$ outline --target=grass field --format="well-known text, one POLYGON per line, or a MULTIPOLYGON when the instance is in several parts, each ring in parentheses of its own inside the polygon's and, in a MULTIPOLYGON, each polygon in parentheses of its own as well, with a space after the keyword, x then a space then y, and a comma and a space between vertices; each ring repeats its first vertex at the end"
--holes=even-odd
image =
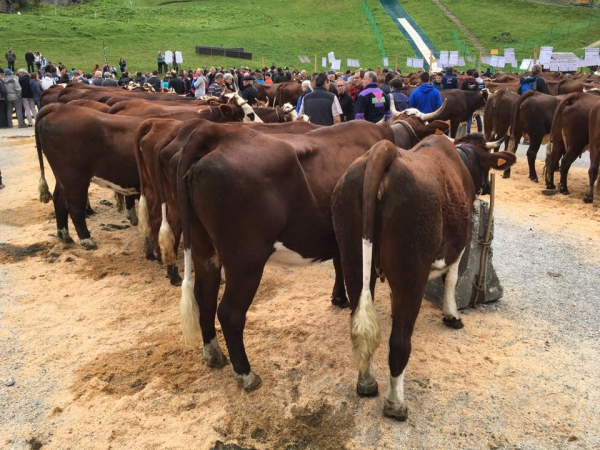
POLYGON ((485 1, 481 0, 440 0, 444 5, 471 31, 487 49, 496 48, 514 47, 518 58, 532 57, 536 45, 552 45, 556 51, 572 51, 582 57, 584 47, 600 39, 600 35, 597 31, 600 24, 600 10, 587 8, 546 4, 524 0, 485 1), (501 35, 507 31, 516 42, 503 42, 501 35), (501 39, 494 41, 494 36, 501 39))
MULTIPOLYGON (((176 1, 154 0, 86 0, 85 4, 70 7, 32 6, 23 10, 21 15, 2 15, 0 22, 0 45, 13 47, 17 54, 17 66, 24 66, 24 53, 29 49, 41 51, 49 60, 90 71, 94 64, 104 61, 102 44, 104 40, 109 64, 116 64, 121 55, 126 59, 130 70, 149 70, 155 67, 155 55, 158 50, 180 50, 184 53, 184 68, 211 65, 259 67, 262 63, 292 66, 313 71, 315 53, 321 69, 321 57, 331 50, 343 61, 343 69, 347 58, 359 59, 363 67, 382 66, 381 56, 373 30, 363 11, 361 0, 345 0, 286 2, 259 0, 238 1, 226 0, 217 1, 199 0, 176 1), (241 47, 253 53, 253 61, 195 55, 195 45, 241 47), (298 63, 299 55, 310 56, 311 64, 298 63)), ((543 40, 552 33, 555 47, 560 50, 574 50, 590 43, 597 35, 592 32, 600 22, 600 11, 556 6, 513 0, 499 2, 467 0, 444 0, 444 4, 489 48, 515 46, 519 57, 528 56, 530 43, 548 44, 543 40), (508 31, 519 41, 513 44, 495 43, 490 38, 502 31, 508 31)), ((455 49, 451 32, 456 28, 430 0, 407 0, 400 2, 440 49, 455 49)), ((382 35, 385 49, 391 64, 398 55, 400 68, 404 68, 406 56, 413 56, 410 47, 377 0, 366 0, 382 35)))

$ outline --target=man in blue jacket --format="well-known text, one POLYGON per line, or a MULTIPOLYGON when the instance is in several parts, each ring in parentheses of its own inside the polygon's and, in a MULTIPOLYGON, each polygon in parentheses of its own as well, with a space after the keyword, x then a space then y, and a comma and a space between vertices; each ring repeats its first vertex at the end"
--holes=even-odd
POLYGON ((437 110, 438 108, 442 106, 443 102, 442 98, 438 90, 433 87, 430 83, 430 76, 428 72, 424 72, 420 74, 420 79, 421 83, 419 87, 410 94, 410 106, 417 109, 423 113, 430 113, 437 110))
POLYGON ((444 76, 442 80, 442 85, 444 90, 451 89, 457 89, 458 87, 458 80, 456 76, 453 72, 453 68, 452 67, 448 67, 444 76))

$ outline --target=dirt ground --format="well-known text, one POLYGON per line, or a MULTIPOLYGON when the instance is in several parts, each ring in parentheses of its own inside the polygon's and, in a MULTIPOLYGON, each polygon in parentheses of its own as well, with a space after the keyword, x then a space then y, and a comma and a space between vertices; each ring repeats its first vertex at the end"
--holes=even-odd
MULTIPOLYGON (((87 221, 99 249, 87 252, 77 244, 65 246, 56 240, 52 206, 37 201, 38 164, 33 139, 0 139, 0 163, 7 188, 0 191, 0 447, 14 449, 174 449, 178 448, 333 449, 390 448, 431 449, 591 449, 600 447, 600 406, 598 341, 547 339, 552 324, 517 311, 506 296, 500 303, 464 312, 465 329, 456 331, 442 326, 441 312, 425 301, 413 337, 413 350, 407 371, 405 388, 409 411, 409 421, 401 423, 382 417, 383 397, 388 381, 386 338, 374 359, 381 394, 373 399, 359 399, 355 393, 356 374, 349 341, 349 312, 332 307, 329 300, 334 274, 330 262, 302 269, 267 268, 248 317, 245 338, 249 359, 264 385, 253 393, 240 392, 228 367, 216 371, 203 365, 201 349, 188 347, 182 342, 178 314, 179 289, 169 286, 164 267, 145 259, 139 234, 114 207, 99 204, 101 200, 114 201, 110 192, 93 186, 89 197, 97 213, 87 221), (119 231, 109 225, 127 227, 119 231)), ((521 157, 509 181, 497 177, 498 211, 520 227, 532 222, 551 236, 577 235, 588 240, 587 256, 596 261, 600 251, 598 206, 581 202, 587 178, 586 169, 571 169, 571 196, 543 196, 542 187, 527 180, 526 161, 521 157)), ((387 285, 377 285, 376 305, 383 324, 383 337, 390 335, 390 308, 387 285)))

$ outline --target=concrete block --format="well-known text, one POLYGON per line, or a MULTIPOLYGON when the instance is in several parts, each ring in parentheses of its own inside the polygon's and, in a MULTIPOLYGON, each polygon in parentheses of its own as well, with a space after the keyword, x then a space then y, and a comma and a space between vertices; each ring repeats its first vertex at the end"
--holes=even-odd
MULTIPOLYGON (((484 238, 489 210, 489 204, 482 200, 476 199, 471 212, 471 228, 466 248, 459 266, 459 275, 456 288, 456 300, 458 309, 463 309, 469 306, 474 292, 474 286, 479 270, 482 246, 478 242, 484 238)), ((492 221, 491 238, 493 243, 488 250, 487 262, 484 270, 484 277, 482 282, 484 289, 479 295, 478 303, 486 303, 499 300, 503 295, 503 290, 493 265, 493 245, 494 225, 492 221)), ((427 283, 425 294, 425 298, 438 307, 442 309, 444 288, 443 281, 444 277, 439 277, 427 283)))

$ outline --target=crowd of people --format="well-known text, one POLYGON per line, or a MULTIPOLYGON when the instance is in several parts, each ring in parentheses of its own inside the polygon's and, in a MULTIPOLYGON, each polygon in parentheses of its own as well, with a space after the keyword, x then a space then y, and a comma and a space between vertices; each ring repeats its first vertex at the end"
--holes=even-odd
MULTIPOLYGON (((24 58, 28 68, 15 69, 16 55, 9 47, 5 55, 7 69, 0 68, 0 127, 12 127, 12 115, 15 111, 19 127, 32 126, 39 108, 41 92, 57 83, 84 83, 97 86, 125 86, 132 82, 141 85, 149 84, 156 92, 165 89, 180 95, 198 98, 207 95, 219 96, 224 92, 237 92, 253 106, 257 104, 258 92, 254 83, 269 85, 295 80, 302 84, 302 94, 297 105, 297 113, 309 115, 312 122, 327 125, 350 120, 365 120, 375 122, 390 119, 392 108, 400 112, 409 107, 414 107, 425 113, 436 110, 442 103, 439 90, 447 89, 482 90, 485 84, 477 71, 469 69, 465 80, 460 86, 452 68, 447 68, 444 74, 435 74, 432 81, 428 72, 421 73, 420 85, 409 97, 402 92, 403 84, 399 71, 384 69, 347 71, 342 74, 331 70, 326 72, 309 74, 304 70, 273 66, 251 71, 249 67, 227 69, 215 67, 181 70, 174 59, 170 70, 162 52, 157 52, 157 69, 149 73, 140 71, 130 72, 123 57, 119 58, 118 67, 106 63, 102 66, 96 64, 88 74, 73 68, 69 70, 61 63, 54 64, 46 60, 40 52, 27 51, 24 58), (394 103, 393 108, 389 105, 391 98, 394 103)), ((481 118, 477 116, 478 129, 481 130, 481 118)))

